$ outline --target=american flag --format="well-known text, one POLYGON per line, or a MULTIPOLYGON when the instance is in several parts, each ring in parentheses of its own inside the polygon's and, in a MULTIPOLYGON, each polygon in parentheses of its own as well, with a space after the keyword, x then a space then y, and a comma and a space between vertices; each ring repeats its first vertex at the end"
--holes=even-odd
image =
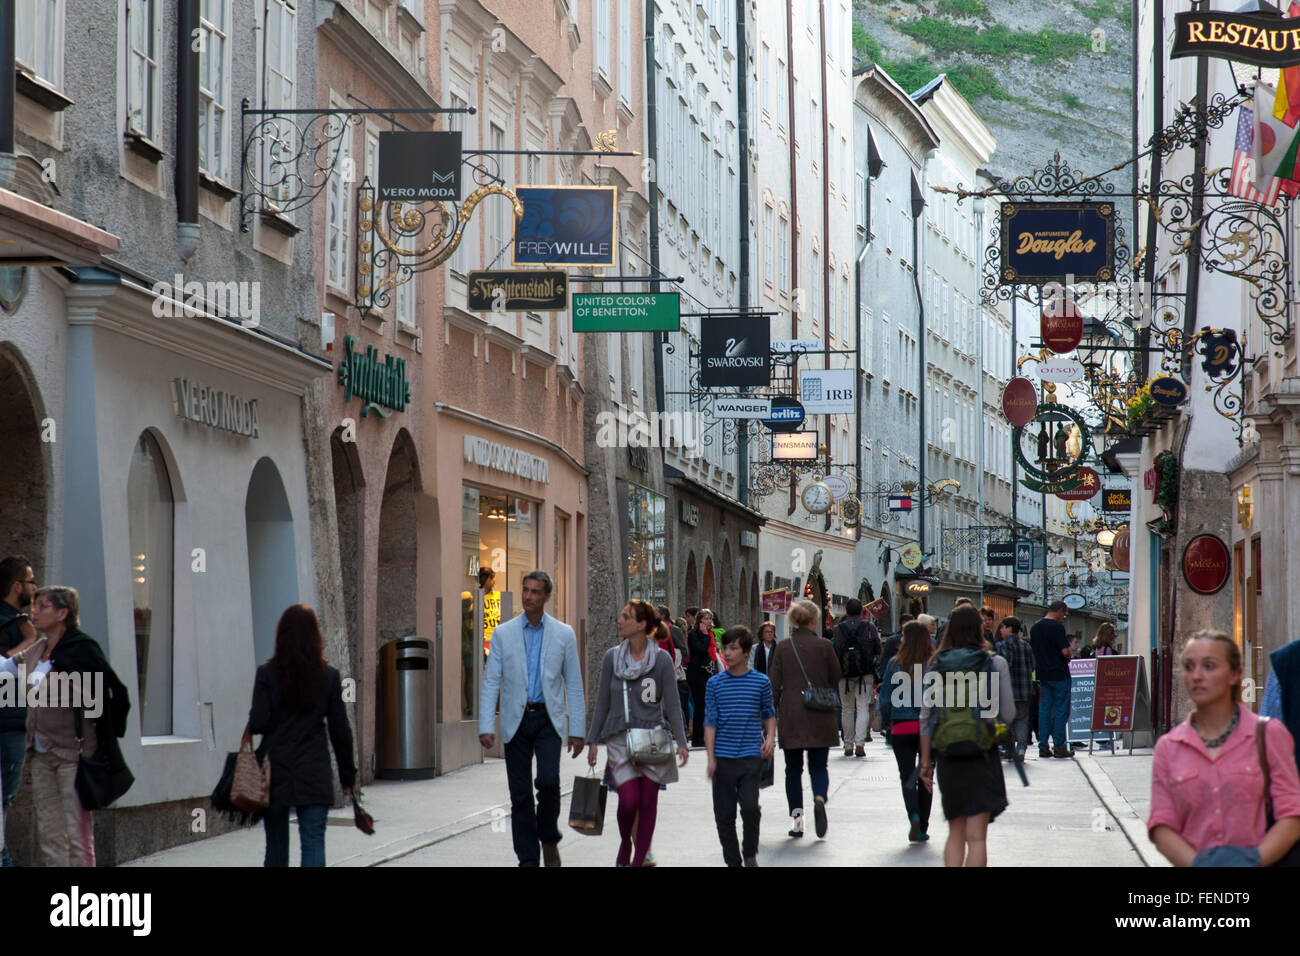
POLYGON ((1255 175, 1254 164, 1251 154, 1251 146, 1253 135, 1254 115, 1251 109, 1241 105, 1238 111, 1239 116, 1237 127, 1229 193, 1245 200, 1271 206, 1275 203, 1281 186, 1281 179, 1273 178, 1265 195, 1261 193, 1254 187, 1255 175))
POLYGON ((1239 115, 1229 193, 1243 199, 1271 206, 1275 204, 1280 190, 1293 198, 1300 192, 1300 183, 1274 177, 1266 194, 1262 194, 1254 187, 1255 173, 1251 152, 1254 123, 1254 112, 1242 105, 1238 110, 1239 115))

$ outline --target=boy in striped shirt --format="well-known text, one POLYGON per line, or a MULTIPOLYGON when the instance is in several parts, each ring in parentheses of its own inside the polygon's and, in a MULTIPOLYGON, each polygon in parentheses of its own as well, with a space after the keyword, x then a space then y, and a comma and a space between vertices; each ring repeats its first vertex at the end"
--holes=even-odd
POLYGON ((776 720, 771 685, 766 675, 750 670, 748 657, 754 638, 746 627, 736 625, 722 635, 722 655, 728 669, 710 678, 706 686, 704 723, 709 775, 713 782, 714 815, 726 865, 742 866, 742 853, 737 841, 735 821, 738 802, 743 824, 743 866, 757 866, 760 813, 759 800, 759 780, 761 761, 774 755, 776 720))

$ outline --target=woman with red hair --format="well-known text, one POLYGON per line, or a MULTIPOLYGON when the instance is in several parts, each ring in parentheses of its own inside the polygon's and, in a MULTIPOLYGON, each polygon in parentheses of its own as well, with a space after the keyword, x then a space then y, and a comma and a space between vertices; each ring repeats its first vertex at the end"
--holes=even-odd
POLYGON ((342 700, 340 673, 324 661, 322 637, 315 612, 309 605, 295 604, 286 609, 277 624, 274 656, 257 670, 249 726, 252 733, 264 735, 257 753, 260 761, 271 760, 271 801, 264 815, 267 867, 287 867, 289 855, 289 810, 296 808, 301 844, 301 866, 325 867, 325 830, 328 811, 334 800, 327 738, 332 743, 344 796, 350 796, 356 779, 352 735, 342 700))

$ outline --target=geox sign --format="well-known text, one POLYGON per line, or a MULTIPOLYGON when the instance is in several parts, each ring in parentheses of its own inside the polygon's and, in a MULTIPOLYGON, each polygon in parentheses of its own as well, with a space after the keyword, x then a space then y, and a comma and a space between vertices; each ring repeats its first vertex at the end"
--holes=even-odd
POLYGON ((701 386, 706 388, 725 387, 765 386, 769 384, 770 372, 770 322, 768 318, 752 318, 744 316, 703 318, 701 322, 701 386))
POLYGON ((1170 57, 1216 57, 1259 66, 1276 68, 1300 65, 1300 22, 1264 12, 1233 13, 1227 12, 1203 11, 1176 13, 1176 34, 1170 57))

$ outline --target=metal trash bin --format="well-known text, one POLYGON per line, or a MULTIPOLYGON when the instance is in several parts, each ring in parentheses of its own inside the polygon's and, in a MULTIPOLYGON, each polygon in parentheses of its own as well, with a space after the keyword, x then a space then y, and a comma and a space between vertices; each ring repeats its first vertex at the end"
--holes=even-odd
POLYGON ((385 643, 381 649, 378 718, 377 776, 399 779, 426 779, 435 776, 431 718, 431 699, 434 692, 431 641, 410 636, 385 643))

